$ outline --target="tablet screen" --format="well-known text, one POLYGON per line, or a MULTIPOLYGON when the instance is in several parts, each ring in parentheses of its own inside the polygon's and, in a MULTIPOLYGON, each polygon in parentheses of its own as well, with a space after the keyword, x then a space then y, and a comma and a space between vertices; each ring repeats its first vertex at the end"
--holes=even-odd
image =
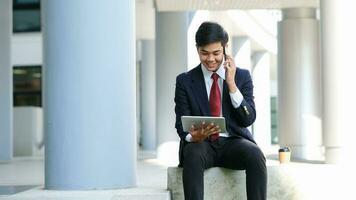
POLYGON ((197 126, 201 125, 203 122, 208 123, 212 123, 217 124, 220 128, 222 133, 223 132, 227 132, 226 129, 225 122, 225 118, 223 117, 197 116, 182 116, 181 119, 182 121, 183 131, 188 132, 192 126, 192 125, 197 126))

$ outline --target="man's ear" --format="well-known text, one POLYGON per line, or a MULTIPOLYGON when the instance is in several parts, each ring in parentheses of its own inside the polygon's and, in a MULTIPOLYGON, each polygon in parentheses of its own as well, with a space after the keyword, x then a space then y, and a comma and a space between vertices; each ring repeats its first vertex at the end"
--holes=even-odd
POLYGON ((199 55, 199 47, 200 46, 196 45, 196 49, 199 55))

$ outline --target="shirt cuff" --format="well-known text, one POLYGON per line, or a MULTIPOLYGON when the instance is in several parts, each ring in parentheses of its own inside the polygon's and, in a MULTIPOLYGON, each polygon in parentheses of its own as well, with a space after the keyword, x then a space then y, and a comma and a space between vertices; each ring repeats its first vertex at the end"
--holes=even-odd
POLYGON ((191 134, 187 134, 185 138, 185 139, 187 142, 191 142, 192 138, 191 134))
POLYGON ((238 88, 235 93, 228 93, 230 94, 230 98, 233 106, 235 109, 239 107, 241 104, 243 100, 243 96, 239 90, 238 88))

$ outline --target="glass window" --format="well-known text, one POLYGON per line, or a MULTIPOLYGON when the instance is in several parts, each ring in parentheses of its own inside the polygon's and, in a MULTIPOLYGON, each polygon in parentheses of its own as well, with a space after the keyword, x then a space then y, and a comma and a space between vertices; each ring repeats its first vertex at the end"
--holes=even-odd
POLYGON ((17 66, 13 68, 14 98, 14 106, 35 106, 42 107, 42 86, 41 81, 42 79, 41 66, 17 66))
POLYGON ((41 23, 40 0, 13 0, 13 32, 37 32, 41 31, 41 23))

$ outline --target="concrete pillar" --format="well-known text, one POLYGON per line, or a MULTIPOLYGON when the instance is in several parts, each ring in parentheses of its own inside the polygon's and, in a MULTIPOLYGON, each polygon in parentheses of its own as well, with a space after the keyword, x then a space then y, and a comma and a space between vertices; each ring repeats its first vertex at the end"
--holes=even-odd
POLYGON ((292 157, 302 159, 322 159, 322 134, 321 130, 322 126, 321 121, 321 77, 319 43, 319 23, 316 17, 316 9, 312 8, 291 8, 282 10, 283 18, 278 24, 278 106, 278 123, 279 141, 281 146, 290 146, 292 149, 292 157))
POLYGON ((157 12, 156 17, 156 80, 157 124, 157 132, 158 158, 163 161, 168 161, 173 164, 178 163, 178 144, 179 138, 176 131, 175 126, 174 97, 176 76, 181 73, 187 71, 187 32, 190 20, 190 16, 188 12, 157 12))
MULTIPOLYGON (((240 37, 232 37, 232 56, 234 57, 235 63, 237 66, 237 67, 249 70, 251 73, 251 40, 246 36, 242 36, 240 37)), ((227 54, 229 54, 228 51, 227 54)))
MULTIPOLYGON (((247 69, 251 74, 251 40, 246 36, 234 36, 236 37, 232 37, 232 56, 234 59, 236 66, 243 69, 247 69)), ((253 131, 252 126, 249 126, 248 128, 251 133, 254 134, 253 131)), ((227 51, 226 53, 229 55, 230 53, 227 51)))
POLYGON ((354 117, 356 109, 356 98, 354 94, 356 82, 355 73, 355 55, 354 47, 356 43, 356 31, 353 25, 356 17, 356 2, 347 0, 322 0, 320 4, 322 48, 323 86, 323 95, 324 99, 323 106, 323 127, 325 151, 325 159, 327 163, 351 163, 356 164, 356 160, 355 156, 350 156, 350 152, 356 152, 355 141, 355 122, 354 117))
POLYGON ((146 150, 156 150, 156 77, 155 54, 155 40, 142 40, 141 43, 142 52, 141 67, 141 104, 142 142, 142 148, 146 150))
POLYGON ((253 63, 252 74, 254 86, 254 95, 255 99, 256 111, 257 115, 255 123, 253 124, 253 128, 254 138, 259 146, 260 146, 265 153, 271 145, 271 103, 270 99, 271 97, 270 70, 270 66, 271 62, 269 53, 265 51, 259 51, 254 53, 252 57, 253 63))
POLYGON ((43 1, 44 17, 44 48, 45 52, 44 83, 45 87, 44 94, 45 134, 45 189, 72 190, 104 189, 136 186, 136 165, 137 159, 135 129, 136 122, 135 99, 135 62, 134 1, 108 0, 104 3, 82 0, 73 1, 64 0, 62 1, 43 1))
POLYGON ((135 62, 136 72, 136 93, 135 91, 136 99, 136 132, 137 148, 140 148, 141 136, 141 112, 141 68, 141 56, 141 42, 140 40, 136 40, 135 43, 136 47, 135 51, 136 64, 135 62))
POLYGON ((14 157, 21 156, 43 156, 43 130, 43 110, 41 107, 27 106, 20 106, 18 107, 14 107, 13 114, 14 125, 13 132, 13 145, 14 157))
POLYGON ((11 49, 12 27, 12 0, 2 0, 0 3, 0 68, 0 161, 8 161, 12 159, 13 153, 13 82, 13 78, 11 58, 11 49))

